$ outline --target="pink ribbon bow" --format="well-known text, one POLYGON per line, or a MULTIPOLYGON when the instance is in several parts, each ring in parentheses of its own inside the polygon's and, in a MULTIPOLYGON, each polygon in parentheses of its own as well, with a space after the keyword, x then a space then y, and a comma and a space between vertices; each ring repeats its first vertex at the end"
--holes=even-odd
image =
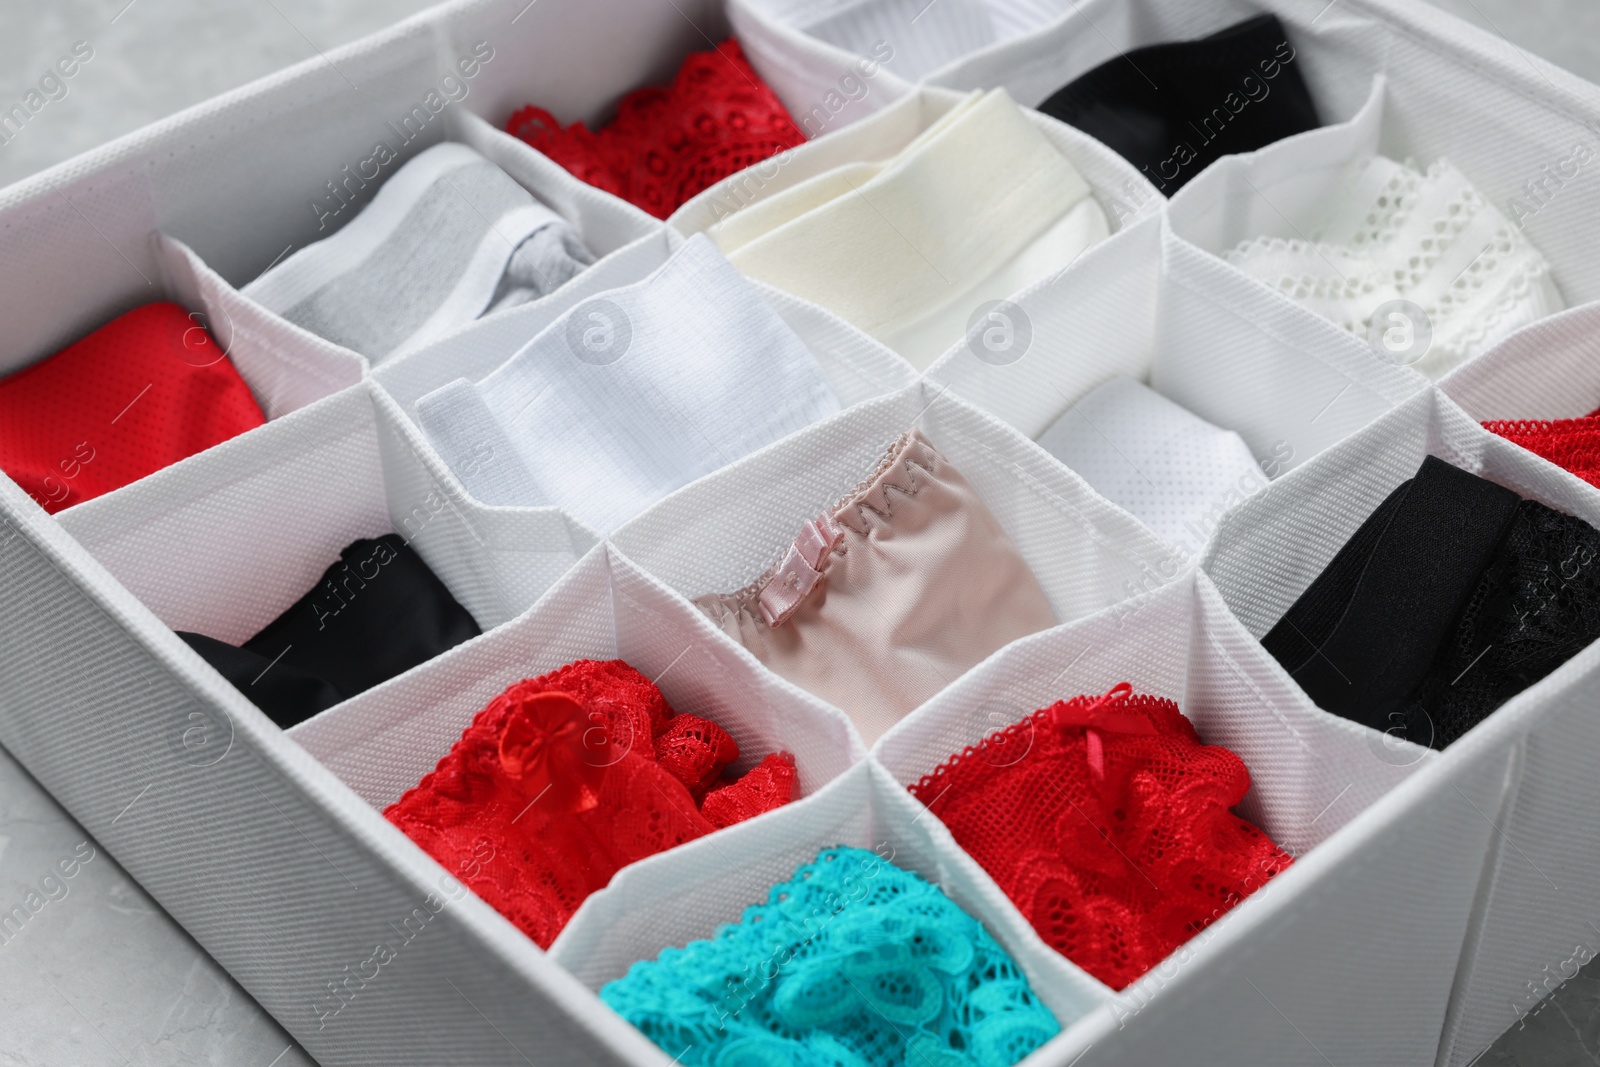
POLYGON ((762 587, 758 599, 760 613, 769 626, 775 628, 787 621, 819 582, 844 531, 831 515, 826 514, 807 524, 789 548, 778 568, 762 587))

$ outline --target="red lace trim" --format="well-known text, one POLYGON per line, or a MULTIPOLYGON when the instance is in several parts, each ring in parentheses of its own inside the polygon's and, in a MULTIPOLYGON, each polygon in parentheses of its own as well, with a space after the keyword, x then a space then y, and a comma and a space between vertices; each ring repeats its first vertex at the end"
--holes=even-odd
POLYGON ((987 870, 1045 941, 1109 987, 1123 989, 1292 862, 1263 832, 1230 812, 1249 790, 1249 775, 1239 758, 1224 748, 1201 744, 1191 724, 1170 700, 1134 695, 1126 682, 1102 697, 1083 696, 1051 705, 962 751, 909 789, 947 825, 961 846, 987 870))
POLYGON ((616 118, 595 132, 579 122, 565 128, 551 113, 530 104, 515 112, 507 123, 507 131, 550 157, 581 180, 614 194, 662 220, 690 198, 726 177, 806 140, 783 106, 752 68, 735 39, 730 38, 709 51, 688 55, 670 88, 644 88, 627 94, 618 104, 616 118))
POLYGON ((1488 421, 1483 424, 1490 431, 1503 437, 1577 475, 1593 485, 1600 487, 1600 408, 1584 417, 1549 421, 1515 420, 1488 421))
POLYGON ((736 742, 715 723, 670 709, 656 686, 624 662, 583 660, 513 685, 480 712, 435 770, 384 812, 386 817, 536 942, 547 949, 587 895, 603 888, 623 866, 787 803, 794 793, 796 769, 788 753, 771 754, 740 778, 728 777, 725 769, 740 756, 736 742))

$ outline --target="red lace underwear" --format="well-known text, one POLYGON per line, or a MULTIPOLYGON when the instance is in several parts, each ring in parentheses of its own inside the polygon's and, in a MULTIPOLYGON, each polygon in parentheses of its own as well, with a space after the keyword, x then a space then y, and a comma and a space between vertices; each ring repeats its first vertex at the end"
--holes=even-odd
POLYGON ((1484 427, 1503 437, 1577 475, 1593 485, 1600 486, 1600 408, 1584 417, 1547 421, 1527 421, 1509 420, 1484 422, 1484 427))
POLYGON ((384 812, 387 818, 542 947, 548 948, 585 898, 605 885, 625 865, 788 803, 795 787, 795 767, 788 753, 771 754, 738 779, 723 773, 740 754, 736 742, 716 724, 689 714, 675 714, 654 684, 622 661, 581 660, 544 676, 515 683, 480 712, 435 770, 384 812))
POLYGON ((506 130, 556 161, 576 177, 628 201, 662 220, 687 200, 722 179, 806 140, 776 96, 760 79, 743 54, 737 40, 730 38, 711 51, 689 54, 670 88, 640 88, 618 102, 616 118, 596 132, 579 123, 564 128, 551 113, 530 105, 513 113, 506 130))
POLYGON ((129 311, 46 359, 0 380, 0 468, 52 514, 125 485, 265 423, 264 416, 245 381, 199 321, 177 304, 159 301, 129 311))
POLYGON ((1223 748, 1201 744, 1191 724, 1170 700, 1134 695, 1125 682, 1102 697, 1082 696, 1049 706, 958 754, 911 787, 1007 894, 1046 942, 1110 988, 1123 989, 1291 863, 1291 858, 1255 827, 1230 812, 1249 790, 1250 776, 1237 756, 1223 748))

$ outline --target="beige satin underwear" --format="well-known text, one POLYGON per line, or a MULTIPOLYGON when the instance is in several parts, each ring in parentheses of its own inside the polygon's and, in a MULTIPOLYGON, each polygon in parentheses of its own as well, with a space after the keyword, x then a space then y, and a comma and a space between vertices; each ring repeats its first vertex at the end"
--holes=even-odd
POLYGON ((981 660, 1011 641, 1054 625, 1057 618, 1015 546, 970 484, 917 430, 896 439, 876 471, 838 504, 807 525, 779 563, 741 591, 701 596, 694 602, 727 633, 779 675, 846 711, 869 745, 903 717, 981 660))

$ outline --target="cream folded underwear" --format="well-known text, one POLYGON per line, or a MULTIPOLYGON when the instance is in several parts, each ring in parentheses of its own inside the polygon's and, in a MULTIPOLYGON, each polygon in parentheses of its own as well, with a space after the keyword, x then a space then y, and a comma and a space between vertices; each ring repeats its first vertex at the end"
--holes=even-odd
POLYGON ((888 161, 852 163, 824 172, 734 214, 707 232, 741 272, 824 306, 879 339, 921 370, 964 337, 973 313, 986 301, 1006 298, 1059 271, 1109 234, 1109 223, 1086 181, 1002 89, 970 94, 888 161))
MULTIPOLYGON (((1246 241, 1226 253, 1227 260, 1365 340, 1369 337, 1374 312, 1387 302, 1403 298, 1426 313, 1432 341, 1423 354, 1407 354, 1403 361, 1436 379, 1517 329, 1565 307, 1549 265, 1537 248, 1444 158, 1424 170, 1379 156, 1356 165, 1320 227, 1308 227, 1306 240, 1262 236, 1246 241)), ((1414 331, 1414 326, 1394 319, 1400 328, 1414 331)))
POLYGON ((1221 513, 1268 484, 1246 443, 1237 434, 1214 426, 1131 377, 1119 376, 1101 385, 1079 400, 1038 438, 1038 443, 1103 495, 1138 518, 1170 544, 1196 551, 1203 546, 1221 513))
POLYGON ((1011 540, 964 477, 917 430, 896 439, 876 470, 859 486, 802 530, 781 560, 748 587, 731 594, 707 594, 694 601, 709 618, 776 673, 847 712, 868 745, 920 704, 1006 643, 1056 624, 1052 607, 1011 540))
POLYGON ((594 261, 563 217, 541 204, 496 165, 461 143, 445 143, 429 148, 399 168, 383 184, 372 201, 341 229, 284 259, 244 287, 242 293, 307 330, 367 356, 374 363, 432 341, 489 312, 533 300, 552 292, 594 261))
POLYGON ((456 379, 417 400, 416 422, 468 491, 486 505, 559 506, 603 535, 673 490, 838 410, 840 405, 815 356, 754 288, 702 237, 692 238, 648 279, 586 299, 564 313, 480 382, 456 379))

